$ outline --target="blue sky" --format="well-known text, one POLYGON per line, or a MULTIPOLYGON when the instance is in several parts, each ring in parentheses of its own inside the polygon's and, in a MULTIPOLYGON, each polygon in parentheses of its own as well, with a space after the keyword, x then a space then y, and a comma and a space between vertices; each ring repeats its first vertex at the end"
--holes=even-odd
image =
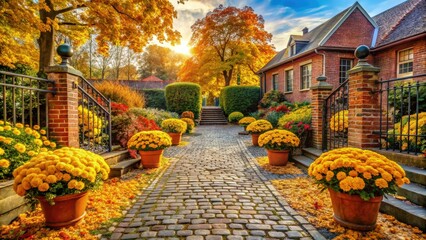
MULTIPOLYGON (((273 35, 272 41, 277 51, 282 50, 286 45, 290 34, 301 34, 301 30, 305 27, 312 29, 335 15, 355 3, 355 1, 337 0, 267 0, 263 1, 255 0, 188 0, 184 5, 180 4, 174 4, 179 16, 175 21, 174 27, 182 33, 181 47, 188 43, 192 33, 190 27, 197 19, 202 18, 209 12, 221 4, 225 6, 235 6, 240 7, 247 6, 251 6, 257 14, 263 15, 265 22, 265 29, 273 35)), ((360 0, 358 1, 369 14, 373 16, 405 1, 403 0, 360 0)))

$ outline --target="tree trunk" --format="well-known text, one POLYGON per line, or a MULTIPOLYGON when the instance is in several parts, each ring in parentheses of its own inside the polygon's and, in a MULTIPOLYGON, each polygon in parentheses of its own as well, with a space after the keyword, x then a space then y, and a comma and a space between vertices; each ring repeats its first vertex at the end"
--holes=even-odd
POLYGON ((223 74, 225 81, 225 86, 229 86, 231 82, 232 79, 233 69, 232 67, 229 71, 223 70, 223 74))
MULTIPOLYGON (((37 40, 39 45, 39 70, 37 74, 40 77, 45 77, 45 67, 47 67, 53 65, 54 49, 54 29, 51 25, 50 27, 49 25, 50 31, 41 32, 40 35, 39 39, 37 40)), ((52 14, 43 9, 40 9, 40 18, 44 24, 45 23, 46 23, 48 18, 53 19, 56 17, 52 14)))

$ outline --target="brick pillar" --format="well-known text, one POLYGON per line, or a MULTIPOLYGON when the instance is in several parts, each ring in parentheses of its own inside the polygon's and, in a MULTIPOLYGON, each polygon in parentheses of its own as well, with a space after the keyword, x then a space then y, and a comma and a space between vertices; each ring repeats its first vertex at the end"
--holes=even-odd
POLYGON ((355 67, 348 71, 349 75, 349 112, 348 119, 349 117, 348 134, 348 144, 350 147, 365 148, 373 148, 379 146, 379 137, 377 134, 373 134, 373 131, 379 130, 380 122, 380 117, 379 92, 372 92, 379 90, 379 84, 377 84, 379 68, 377 68, 367 63, 364 59, 360 59, 358 63, 355 67))
POLYGON ((50 66, 45 69, 49 79, 55 81, 56 95, 49 94, 48 99, 49 108, 48 115, 49 133, 51 138, 56 140, 59 145, 73 147, 79 147, 79 137, 78 114, 78 90, 76 86, 78 85, 78 79, 83 75, 78 71, 68 65, 66 59, 69 58, 64 56, 58 51, 63 59, 61 65, 50 66))
POLYGON ((330 94, 333 88, 333 86, 325 82, 327 78, 324 76, 319 76, 317 79, 318 83, 310 88, 312 92, 312 104, 311 102, 312 110, 312 120, 313 146, 318 149, 322 149, 322 135, 323 129, 322 131, 323 121, 323 109, 324 101, 330 94))

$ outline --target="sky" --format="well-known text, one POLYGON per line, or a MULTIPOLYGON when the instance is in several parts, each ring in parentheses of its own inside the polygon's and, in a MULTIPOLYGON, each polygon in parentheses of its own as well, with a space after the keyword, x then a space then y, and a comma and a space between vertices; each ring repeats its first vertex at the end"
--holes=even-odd
MULTIPOLYGON (((174 23, 174 28, 182 34, 181 44, 170 48, 179 52, 188 53, 188 44, 192 35, 191 26, 196 20, 204 17, 208 12, 213 10, 221 4, 225 6, 233 6, 240 7, 249 6, 253 8, 256 14, 262 15, 265 21, 265 30, 273 34, 272 43, 277 51, 279 51, 286 47, 288 39, 291 34, 301 35, 302 28, 306 27, 310 30, 324 22, 355 3, 353 0, 266 0, 262 1, 258 0, 189 0, 182 4, 177 4, 175 0, 171 0, 177 10, 178 16, 174 23)), ((372 17, 392 7, 404 2, 404 0, 358 0, 361 5, 372 17)))

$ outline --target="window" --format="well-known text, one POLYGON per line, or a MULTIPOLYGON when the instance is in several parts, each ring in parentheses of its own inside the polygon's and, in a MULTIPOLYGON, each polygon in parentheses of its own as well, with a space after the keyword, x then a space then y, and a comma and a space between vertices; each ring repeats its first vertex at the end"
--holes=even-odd
POLYGON ((272 77, 272 84, 273 90, 278 90, 278 74, 274 74, 272 77))
POLYGON ((301 67, 301 90, 308 89, 310 88, 311 84, 312 64, 307 64, 302 66, 301 67))
POLYGON ((293 44, 291 47, 290 57, 291 56, 292 56, 296 54, 296 44, 293 44))
POLYGON ((398 54, 398 77, 411 76, 413 73, 413 49, 411 48, 412 49, 407 49, 399 51, 398 54))
POLYGON ((340 59, 339 79, 339 83, 343 83, 348 77, 348 70, 350 70, 353 66, 353 60, 351 59, 340 59))
POLYGON ((293 70, 289 70, 285 71, 285 92, 292 92, 293 90, 293 70))

